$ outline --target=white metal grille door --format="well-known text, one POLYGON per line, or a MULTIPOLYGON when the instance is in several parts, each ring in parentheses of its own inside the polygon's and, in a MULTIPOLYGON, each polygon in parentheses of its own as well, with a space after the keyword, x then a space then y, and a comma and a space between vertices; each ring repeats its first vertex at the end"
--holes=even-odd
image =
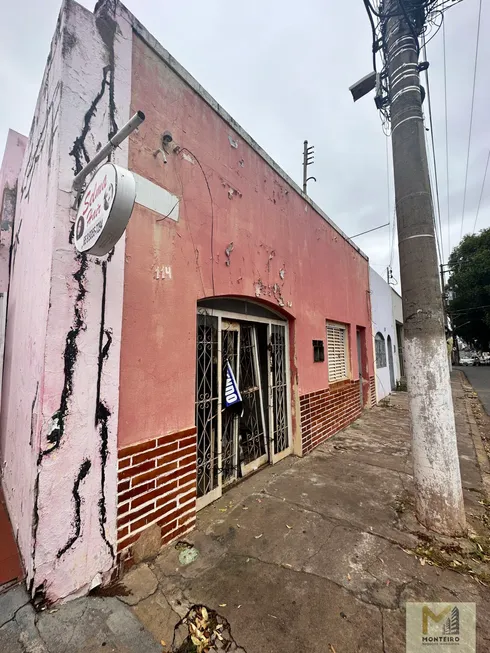
POLYGON ((197 485, 197 508, 200 509, 220 497, 224 488, 268 462, 275 463, 292 451, 289 376, 289 350, 287 325, 277 321, 208 309, 198 308, 197 325, 196 369, 197 485), (225 396, 228 363, 231 368, 242 401, 227 407, 225 396), (267 403, 267 414, 263 411, 267 403))
POLYGON ((255 326, 242 324, 240 335, 240 390, 243 402, 243 413, 240 419, 240 457, 242 465, 242 473, 244 474, 267 461, 268 453, 264 420, 262 396, 259 370, 256 331, 255 326))
POLYGON ((269 405, 269 418, 270 440, 272 449, 271 454, 275 462, 290 451, 290 438, 288 408, 289 402, 288 398, 287 357, 286 327, 274 324, 269 324, 269 394, 270 398, 269 405))
MULTIPOLYGON (((222 459, 221 457, 222 481, 223 485, 232 482, 237 478, 238 458, 238 437, 239 417, 237 413, 230 409, 222 411, 222 459)), ((231 367, 237 383, 239 384, 239 340, 240 332, 238 323, 226 322, 222 319, 221 326, 222 375, 222 389, 226 384, 226 374, 227 364, 229 363, 231 367)))
POLYGON ((347 331, 345 327, 341 325, 333 324, 328 323, 327 328, 328 368, 329 382, 335 382, 348 378, 347 345, 347 331))
POLYGON ((197 358, 196 381, 196 415, 197 437, 197 494, 198 498, 217 490, 217 496, 219 496, 219 441, 218 436, 220 423, 219 396, 220 387, 218 371, 218 318, 206 315, 198 315, 197 322, 197 358))

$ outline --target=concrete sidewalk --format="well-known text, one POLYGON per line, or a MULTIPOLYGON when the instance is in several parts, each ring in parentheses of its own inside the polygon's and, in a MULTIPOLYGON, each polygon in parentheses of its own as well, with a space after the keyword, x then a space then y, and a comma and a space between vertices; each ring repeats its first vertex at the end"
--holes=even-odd
MULTIPOLYGON (((0 630, 0 650, 16 652, 111 651, 142 653, 162 650, 183 652, 195 649, 179 645, 188 635, 188 625, 179 625, 173 648, 174 626, 196 605, 191 615, 199 630, 206 618, 215 644, 210 650, 231 650, 255 653, 405 653, 405 601, 468 601, 477 603, 477 651, 490 650, 490 506, 482 478, 490 478, 488 463, 472 408, 474 397, 470 387, 465 392, 462 375, 454 373, 453 385, 461 464, 470 537, 456 540, 436 539, 416 522, 414 515, 406 394, 393 395, 389 406, 367 410, 357 422, 303 459, 289 458, 243 482, 198 515, 198 528, 181 543, 165 548, 156 559, 132 569, 123 580, 129 592, 126 597, 82 599, 60 607, 58 612, 35 615, 27 605, 0 630), (31 635, 39 634, 40 649, 17 644, 26 621, 24 610, 29 610, 31 635)), ((0 602, 0 625, 4 621, 0 602)))

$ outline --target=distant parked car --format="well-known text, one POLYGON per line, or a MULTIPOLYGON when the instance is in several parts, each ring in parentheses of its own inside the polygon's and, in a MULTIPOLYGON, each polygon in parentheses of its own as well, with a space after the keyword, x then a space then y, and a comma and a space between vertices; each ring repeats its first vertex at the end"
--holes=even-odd
POLYGON ((465 366, 470 366, 474 365, 474 362, 472 357, 460 357, 460 365, 465 366))

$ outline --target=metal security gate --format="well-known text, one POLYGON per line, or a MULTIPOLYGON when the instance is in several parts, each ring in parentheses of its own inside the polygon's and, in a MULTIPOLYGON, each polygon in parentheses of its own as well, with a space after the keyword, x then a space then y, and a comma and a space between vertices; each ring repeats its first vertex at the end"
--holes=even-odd
POLYGON ((277 462, 292 451, 290 431, 289 406, 288 359, 289 352, 287 346, 286 327, 278 324, 268 324, 269 338, 269 421, 271 437, 271 456, 272 462, 277 462))
POLYGON ((239 440, 242 475, 246 475, 268 461, 268 450, 263 401, 258 354, 256 326, 246 324, 241 326, 240 367, 238 382, 243 401, 243 414, 239 421, 240 426, 239 430, 240 434, 239 440))
POLYGON ((197 323, 197 359, 196 382, 196 416, 197 438, 197 497, 208 496, 210 501, 220 497, 220 477, 218 465, 220 458, 220 440, 217 435, 221 430, 221 410, 220 385, 218 376, 220 353, 218 346, 218 318, 206 315, 199 315, 197 323))
POLYGON ((197 321, 196 404, 197 446, 197 478, 198 510, 221 496, 223 487, 254 471, 264 464, 277 462, 292 451, 290 403, 288 334, 286 323, 200 308, 197 321), (223 398, 228 362, 231 367, 242 397, 241 413, 225 408, 223 398))

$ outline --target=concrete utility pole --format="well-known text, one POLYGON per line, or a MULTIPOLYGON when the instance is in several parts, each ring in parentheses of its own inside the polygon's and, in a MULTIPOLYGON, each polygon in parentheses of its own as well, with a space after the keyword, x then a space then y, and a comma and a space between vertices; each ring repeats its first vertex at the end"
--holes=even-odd
POLYGON ((408 4, 402 0, 386 0, 382 6, 388 72, 394 173, 405 337, 404 351, 411 420, 414 478, 416 494, 416 509, 418 520, 428 528, 446 535, 462 535, 466 526, 446 344, 444 317, 439 279, 432 200, 425 143, 418 61, 418 45, 414 28, 410 27, 407 17, 408 4))

